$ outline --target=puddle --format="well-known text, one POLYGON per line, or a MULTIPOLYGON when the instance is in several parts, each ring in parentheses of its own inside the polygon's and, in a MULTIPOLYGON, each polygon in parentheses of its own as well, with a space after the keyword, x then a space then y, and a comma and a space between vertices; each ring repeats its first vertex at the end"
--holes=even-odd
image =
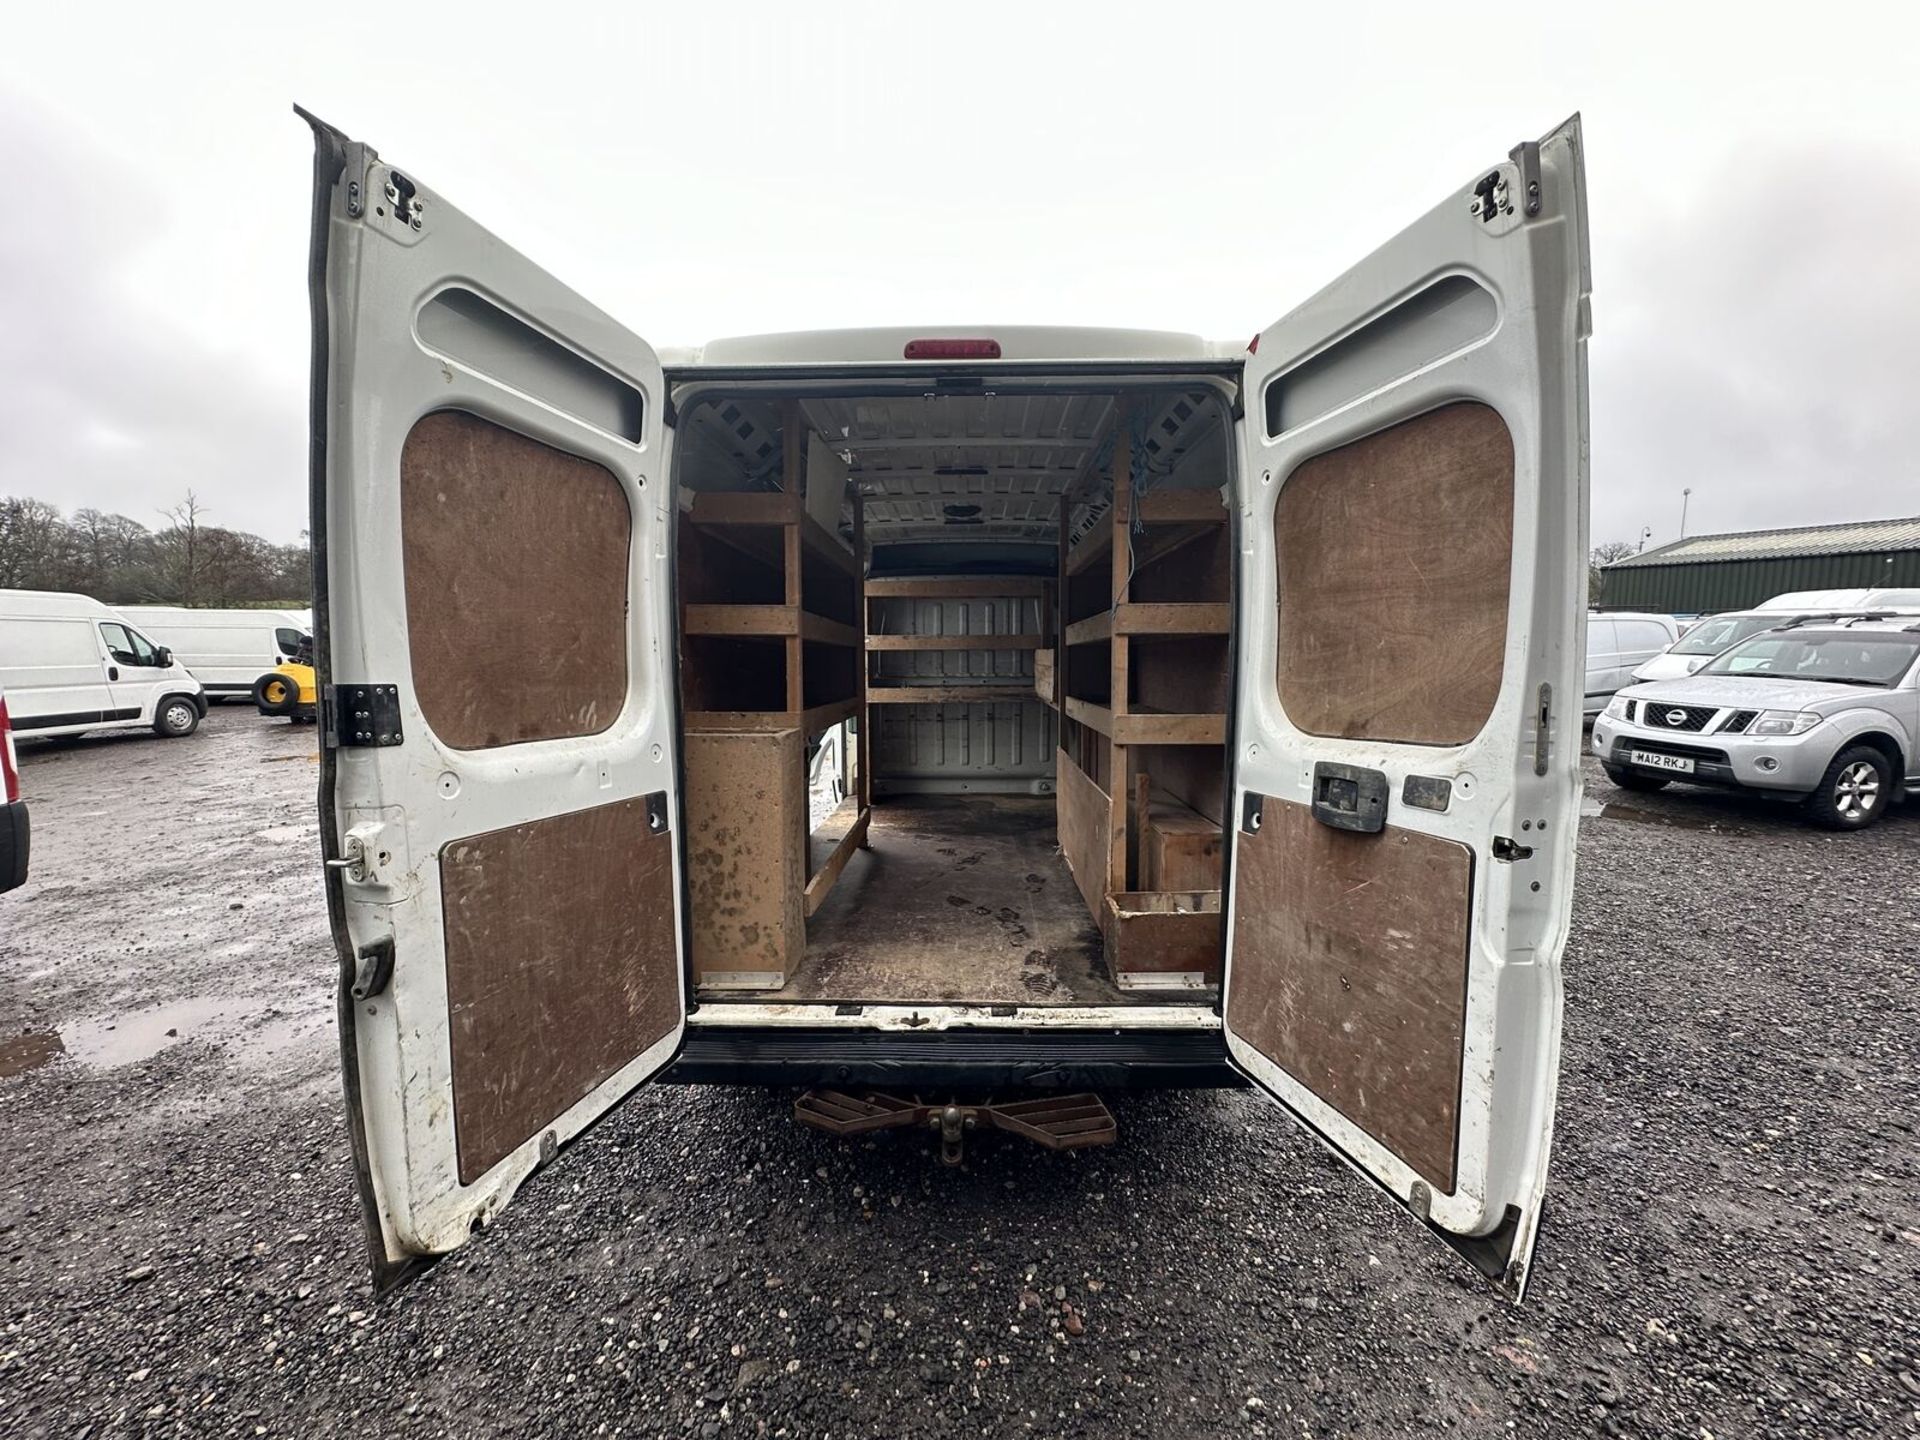
POLYGON ((1744 825, 1728 823, 1724 817, 1681 811, 1654 810, 1634 805, 1616 802, 1598 803, 1590 800, 1583 802, 1580 813, 1582 820, 1604 819, 1690 830, 1735 834, 1750 833, 1744 825))
POLYGON ((39 1068, 64 1052, 65 1048, 60 1035, 56 1032, 30 1032, 0 1041, 0 1078, 12 1077, 39 1068))
POLYGON ((98 1069, 116 1068, 148 1059, 170 1046, 187 1039, 222 1042, 236 1059, 254 1065, 276 1063, 291 1049, 299 1047, 325 1031, 332 1019, 329 1011, 318 1007, 309 1014, 288 1014, 283 1006, 270 999, 241 997, 190 1000, 120 1015, 83 1020, 64 1025, 57 1039, 74 1059, 98 1069))

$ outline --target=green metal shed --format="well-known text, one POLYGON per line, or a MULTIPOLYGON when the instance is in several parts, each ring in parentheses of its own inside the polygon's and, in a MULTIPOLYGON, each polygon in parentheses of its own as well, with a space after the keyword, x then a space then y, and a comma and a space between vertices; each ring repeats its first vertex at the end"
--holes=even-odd
POLYGON ((1920 587, 1920 517, 1689 537, 1605 566, 1599 603, 1611 609, 1627 608, 1669 613, 1710 613, 1751 607, 1781 593, 1825 589, 1920 587))

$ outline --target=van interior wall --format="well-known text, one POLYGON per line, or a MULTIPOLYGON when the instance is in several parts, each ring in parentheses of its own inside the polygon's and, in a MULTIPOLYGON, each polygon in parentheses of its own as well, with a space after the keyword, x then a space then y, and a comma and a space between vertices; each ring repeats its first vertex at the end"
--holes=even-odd
POLYGON ((676 430, 677 555, 695 978, 702 1000, 1105 1005, 1189 1001, 1218 983, 1218 886, 1232 553, 1219 491, 1227 481, 1227 428, 1217 397, 1195 389, 938 395, 917 393, 852 397, 749 390, 683 404, 676 430), (822 752, 847 766, 823 777, 822 752))

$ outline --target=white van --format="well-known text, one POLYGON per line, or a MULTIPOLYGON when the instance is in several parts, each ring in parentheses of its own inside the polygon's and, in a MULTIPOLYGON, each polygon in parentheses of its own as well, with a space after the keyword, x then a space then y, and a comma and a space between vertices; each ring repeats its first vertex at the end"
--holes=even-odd
POLYGON ((1632 682, 1687 678, 1735 643, 1797 617, 1809 618, 1880 611, 1920 614, 1920 591, 1884 588, 1786 593, 1772 598, 1750 611, 1726 612, 1705 617, 1688 628, 1669 648, 1641 663, 1632 673, 1632 682))
POLYGON ((1587 630, 1584 708, 1589 718, 1599 715, 1615 692, 1634 682, 1637 668, 1662 654, 1680 638, 1680 624, 1671 616, 1657 613, 1595 612, 1588 615, 1587 630))
POLYGON ((7 693, 13 731, 20 738, 68 736, 94 730, 150 727, 166 738, 193 735, 205 713, 206 701, 201 684, 170 652, 112 609, 82 594, 0 589, 0 685, 7 693))
POLYGON ((665 357, 371 149, 315 121, 313 467, 323 856, 339 962, 343 1077, 376 1284, 385 1289, 495 1218, 536 1168, 647 1080, 813 1085, 798 1118, 843 1135, 914 1124, 953 1148, 989 1126, 1064 1147, 1115 1137, 1098 1089, 1251 1081, 1512 1298, 1525 1288, 1547 1175, 1582 751, 1589 285, 1579 123, 1517 148, 1250 343, 1135 331, 956 326, 751 336, 665 357), (850 793, 823 824, 809 818, 806 753, 837 726, 854 736, 850 793))
POLYGON ((122 605, 118 610, 163 644, 199 679, 210 698, 248 697, 261 676, 294 658, 310 640, 310 623, 291 611, 256 609, 205 609, 152 605, 122 605))

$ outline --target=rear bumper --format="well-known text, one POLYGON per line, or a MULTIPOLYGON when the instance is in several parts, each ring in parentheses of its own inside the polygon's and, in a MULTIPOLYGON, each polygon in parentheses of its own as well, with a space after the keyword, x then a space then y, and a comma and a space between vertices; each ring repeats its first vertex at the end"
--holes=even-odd
POLYGON ((923 1034, 844 1029, 773 1029, 705 1025, 689 1027, 681 1053, 660 1079, 666 1083, 868 1087, 904 1093, 961 1092, 1002 1095, 1018 1091, 1059 1092, 1236 1087, 1244 1083, 1229 1065, 1219 1031, 944 1030, 923 1034))
POLYGON ((23 884, 27 878, 30 847, 30 825, 27 805, 23 801, 0 805, 0 892, 12 890, 23 884))

